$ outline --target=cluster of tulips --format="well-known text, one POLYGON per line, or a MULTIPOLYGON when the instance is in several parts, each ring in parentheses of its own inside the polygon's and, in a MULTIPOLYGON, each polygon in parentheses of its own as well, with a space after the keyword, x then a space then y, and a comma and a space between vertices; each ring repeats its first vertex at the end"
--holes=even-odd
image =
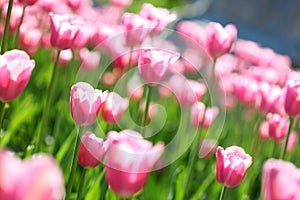
POLYGON ((214 21, 203 25, 189 21, 179 21, 176 13, 164 8, 158 8, 148 3, 144 3, 139 13, 130 13, 125 11, 135 1, 127 0, 112 0, 107 4, 97 7, 89 0, 0 0, 1 17, 0 96, 0 199, 7 200, 107 199, 241 199, 294 200, 300 199, 300 166, 298 138, 300 133, 300 72, 292 68, 291 59, 255 42, 238 39, 238 29, 232 24, 224 26, 214 21), (19 119, 28 118, 24 126, 20 125, 30 139, 20 138, 19 132, 11 127, 18 122, 13 113, 26 106, 27 96, 37 109, 35 116, 22 111, 17 115, 19 119), (19 138, 16 145, 13 138, 19 138))

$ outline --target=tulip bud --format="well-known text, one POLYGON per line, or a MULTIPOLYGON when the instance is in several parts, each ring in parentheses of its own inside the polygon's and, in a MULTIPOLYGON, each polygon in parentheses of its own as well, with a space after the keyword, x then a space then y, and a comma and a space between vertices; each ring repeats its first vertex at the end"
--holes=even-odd
POLYGON ((246 154, 244 150, 240 147, 236 146, 232 146, 225 149, 225 151, 221 146, 217 147, 216 156, 216 177, 218 181, 219 182, 227 187, 235 187, 239 185, 242 181, 248 168, 251 166, 252 162, 252 158, 250 155, 246 154))
POLYGON ((70 100, 70 107, 73 119, 74 119, 76 123, 80 126, 85 126, 92 125, 96 120, 98 116, 99 111, 102 104, 105 100, 108 94, 107 90, 103 92, 101 90, 95 89, 89 84, 84 82, 79 82, 74 85, 73 85, 71 89, 70 100))
POLYGON ((295 117, 300 115, 300 81, 288 81, 286 85, 286 92, 285 101, 285 105, 284 107, 287 114, 291 117, 295 117))
POLYGON ((24 90, 28 83, 33 69, 35 66, 35 61, 30 59, 30 58, 26 52, 19 50, 13 50, 9 51, 0 56, 0 100, 4 102, 12 100, 18 96, 24 90))
POLYGON ((289 122, 287 118, 285 117, 283 117, 278 114, 273 114, 269 113, 267 116, 268 128, 269 132, 269 136, 275 140, 275 141, 279 141, 285 138, 286 135, 288 131, 289 122))
POLYGON ((78 154, 78 160, 79 164, 83 167, 90 168, 96 167, 101 161, 106 151, 106 147, 105 147, 103 139, 97 137, 94 133, 90 132, 87 132, 82 136, 78 154))

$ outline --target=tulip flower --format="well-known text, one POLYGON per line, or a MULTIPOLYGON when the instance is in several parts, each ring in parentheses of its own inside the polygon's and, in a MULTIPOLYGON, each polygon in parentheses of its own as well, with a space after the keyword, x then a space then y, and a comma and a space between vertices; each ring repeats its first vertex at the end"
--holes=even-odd
POLYGON ((163 80, 168 72, 169 68, 179 59, 179 57, 178 53, 172 53, 161 50, 148 48, 150 49, 145 49, 141 50, 141 51, 138 63, 138 69, 142 77, 147 84, 150 84, 155 85, 163 80))
POLYGON ((67 2, 68 6, 75 10, 79 9, 81 6, 83 2, 81 1, 83 0, 67 0, 67 2))
POLYGON ((154 25, 149 20, 145 19, 140 16, 136 14, 128 13, 124 13, 122 17, 122 24, 124 24, 126 32, 125 31, 126 39, 126 45, 129 46, 141 45, 143 42, 149 35, 152 30, 154 25))
POLYGON ((26 4, 24 5, 29 5, 30 6, 35 4, 38 0, 19 0, 19 2, 26 4))
POLYGON ((50 41, 52 46, 54 47, 62 50, 71 48, 74 46, 74 42, 78 36, 80 32, 80 31, 84 26, 83 22, 74 16, 69 14, 59 15, 60 14, 55 14, 51 12, 49 15, 50 16, 51 28, 51 32, 50 41))
POLYGON ((92 125, 96 120, 101 106, 105 100, 108 94, 107 90, 103 92, 101 90, 95 89, 89 84, 84 82, 79 82, 74 85, 73 85, 71 89, 70 100, 70 107, 73 119, 79 126, 83 126, 92 125))
POLYGON ((81 62, 81 66, 84 70, 89 71, 96 69, 98 67, 100 60, 100 55, 99 53, 94 51, 94 52, 89 51, 87 48, 82 48, 79 53, 79 55, 81 62))
POLYGON ((81 166, 87 168, 91 168, 95 167, 101 162, 104 155, 106 151, 106 147, 105 147, 103 139, 97 137, 94 133, 90 132, 87 132, 82 136, 78 154, 78 161, 81 166))
POLYGON ((286 85, 285 105, 284 107, 287 114, 291 117, 295 117, 300 115, 300 81, 288 81, 286 85))
POLYGON ((254 80, 253 79, 241 76, 239 76, 235 78, 233 86, 234 86, 234 93, 235 95, 239 100, 247 105, 255 105, 258 99, 259 95, 259 88, 258 83, 254 80))
POLYGON ((143 188, 147 180, 148 175, 154 165, 158 160, 163 152, 164 146, 161 142, 153 146, 152 143, 142 138, 140 134, 132 130, 124 130, 119 133, 112 131, 108 133, 107 138, 108 143, 109 141, 109 146, 105 163, 105 176, 108 183, 112 190, 117 194, 122 197, 129 197, 133 195, 139 191, 143 188))
POLYGON ((252 162, 252 158, 250 155, 246 154, 244 150, 240 147, 236 146, 232 146, 225 149, 225 151, 222 147, 218 146, 216 152, 216 177, 218 181, 219 182, 227 187, 235 187, 239 185, 242 181, 248 168, 251 166, 252 162))
POLYGON ((191 121, 194 127, 197 128, 203 123, 203 128, 208 128, 212 123, 217 116, 219 112, 218 108, 216 107, 209 108, 205 109, 205 105, 201 102, 195 102, 191 108, 191 121))
POLYGON ((128 7, 132 2, 132 0, 110 0, 110 2, 114 5, 119 7, 124 8, 128 7))
MULTIPOLYGON (((66 50, 62 50, 60 53, 59 59, 58 60, 58 64, 63 67, 66 67, 72 59, 73 56, 72 53, 71 49, 64 49, 66 50)), ((53 52, 52 59, 53 60, 55 61, 57 54, 57 52, 53 52)))
MULTIPOLYGON (((11 13, 9 21, 9 32, 12 33, 16 31, 21 20, 22 15, 23 11, 23 7, 19 2, 15 1, 14 0, 11 13)), ((7 1, 3 6, 1 9, 2 9, 2 19, 5 21, 8 16, 8 12, 7 14, 9 2, 7 1)))
POLYGON ((175 96, 180 105, 185 106, 191 106, 196 102, 198 101, 205 95, 206 91, 206 87, 204 83, 201 83, 193 80, 189 80, 184 77, 184 76, 179 75, 175 75, 169 80, 168 84, 175 96))
POLYGON ((296 200, 300 199, 300 169, 296 168, 293 163, 281 160, 269 159, 264 163, 263 168, 263 189, 262 187, 263 198, 266 200, 296 200))
POLYGON ((29 158, 24 161, 20 160, 17 156, 12 153, 5 150, 0 150, 0 198, 4 200, 5 199, 11 199, 26 200, 30 199, 35 200, 35 199, 44 200, 63 199, 64 195, 64 184, 63 175, 60 169, 53 158, 51 156, 44 154, 37 154, 29 158))
POLYGON ((221 24, 213 22, 210 22, 205 29, 206 33, 205 46, 207 52, 212 58, 216 58, 230 52, 231 49, 234 41, 236 40, 237 36, 237 31, 236 27, 232 24, 227 25, 224 29, 221 24))
POLYGON ((167 9, 163 8, 157 8, 153 6, 154 5, 148 3, 144 3, 140 12, 140 16, 141 16, 146 19, 151 21, 154 25, 154 29, 151 32, 152 35, 157 35, 161 33, 167 26, 170 22, 174 21, 177 17, 178 16, 174 13, 169 13, 171 12, 167 9))
POLYGON ((18 96, 25 88, 29 82, 32 71, 35 66, 35 61, 30 59, 30 58, 26 52, 19 50, 13 50, 9 51, 0 56, 0 101, 6 102, 12 100, 18 96))
POLYGON ((286 136, 288 131, 289 121, 286 117, 283 117, 278 114, 273 114, 269 113, 267 116, 268 128, 269 132, 269 136, 275 140, 276 141, 281 141, 286 136))
POLYGON ((114 92, 110 92, 107 97, 105 102, 103 103, 102 112, 101 110, 102 118, 108 123, 113 124, 118 122, 121 118, 123 114, 127 108, 129 104, 129 102, 127 98, 123 98, 118 94, 114 92))

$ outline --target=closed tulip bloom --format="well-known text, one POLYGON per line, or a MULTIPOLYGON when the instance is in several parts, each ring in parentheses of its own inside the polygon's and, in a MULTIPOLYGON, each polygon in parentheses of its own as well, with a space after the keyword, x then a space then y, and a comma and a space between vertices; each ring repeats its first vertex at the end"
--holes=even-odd
POLYGON ((78 19, 74 16, 69 14, 59 15, 61 14, 55 14, 51 12, 49 15, 50 16, 51 28, 51 32, 50 41, 52 46, 56 48, 64 50, 64 49, 68 49, 73 47, 73 43, 80 32, 80 30, 83 26, 83 22, 78 19))
POLYGON ((263 189, 262 187, 263 198, 266 200, 296 200, 300 199, 300 171, 293 163, 281 160, 269 159, 264 163, 263 168, 263 189))
POLYGON ((237 76, 239 77, 235 77, 233 84, 234 92, 235 95, 241 102, 246 104, 247 105, 251 106, 256 104, 259 97, 259 87, 257 82, 253 79, 241 76, 237 76))
POLYGON ((64 195, 64 182, 62 173, 55 161, 51 156, 44 154, 37 154, 23 161, 16 156, 12 153, 1 149, 0 154, 0 199, 8 199, 12 200, 16 199, 21 200, 50 200, 63 199, 64 195))
POLYGON ((22 25, 20 31, 20 35, 19 40, 21 48, 23 49, 30 54, 34 54, 38 49, 42 38, 42 33, 40 29, 33 28, 29 27, 27 27, 24 25, 22 25))
POLYGON ((206 32, 205 47, 207 51, 207 52, 212 58, 216 58, 230 52, 231 49, 234 41, 236 40, 237 36, 237 31, 236 27, 232 24, 227 25, 224 29, 221 24, 213 22, 212 22, 207 25, 207 26, 205 30, 206 32))
POLYGON ((94 51, 90 51, 86 48, 82 48, 79 53, 79 57, 81 62, 81 66, 84 70, 89 71, 96 69, 98 67, 100 60, 100 54, 98 52, 94 51))
POLYGON ((141 45, 144 41, 149 35, 152 30, 154 25, 149 20, 145 19, 140 16, 136 14, 128 13, 124 13, 122 17, 122 24, 124 24, 126 32, 125 31, 126 41, 126 45, 129 46, 141 45))
MULTIPOLYGON (((12 33, 16 31, 18 26, 20 22, 23 11, 23 7, 22 6, 19 2, 15 1, 14 0, 9 23, 9 32, 12 33)), ((6 1, 6 2, 1 9, 2 11, 2 20, 5 21, 7 16, 8 5, 8 1, 6 1)), ((1 32, 1 38, 2 36, 3 32, 2 34, 1 32)))
POLYGON ((171 12, 167 9, 163 8, 157 8, 152 5, 153 4, 148 3, 144 3, 140 12, 140 16, 151 21, 154 25, 154 29, 151 32, 152 35, 157 35, 161 33, 167 26, 169 23, 175 20, 176 20, 177 16, 175 13, 169 13, 171 12))
POLYGON ((150 49, 145 49, 141 50, 141 51, 138 63, 138 69, 142 77, 147 84, 150 84, 155 85, 159 83, 164 79, 168 72, 170 67, 179 59, 179 54, 177 53, 172 53, 157 49, 153 49, 149 48, 150 49))
POLYGON ((129 197, 140 191, 146 183, 148 175, 154 165, 158 160, 162 154, 165 146, 161 143, 154 145, 150 142, 146 140, 138 133, 132 130, 124 130, 119 133, 113 131, 109 132, 107 136, 107 140, 109 143, 109 147, 107 153, 105 164, 105 176, 108 183, 112 190, 121 197, 129 197))
POLYGON ((127 8, 132 2, 132 0, 110 0, 111 3, 116 6, 123 8, 127 8))
POLYGON ((81 6, 83 2, 81 1, 83 0, 67 0, 67 3, 69 7, 75 10, 79 9, 81 6))
MULTIPOLYGON (((67 50, 62 50, 59 57, 58 64, 63 67, 66 67, 72 59, 73 55, 72 54, 72 50, 70 49, 65 49, 67 50)), ((53 62, 56 58, 57 54, 58 53, 54 51, 52 57, 53 62)))
POLYGON ((114 92, 110 92, 108 95, 106 100, 103 105, 101 113, 102 115, 103 120, 104 120, 108 123, 113 124, 118 122, 121 118, 123 114, 129 105, 129 102, 127 98, 123 98, 118 94, 114 92))
POLYGON ((216 107, 206 108, 205 110, 205 105, 201 102, 195 102, 191 108, 191 121, 193 125, 195 128, 199 128, 202 123, 203 127, 203 128, 207 128, 212 124, 214 120, 217 116, 219 112, 218 108, 216 107))
POLYGON ((283 117, 278 114, 273 114, 269 113, 267 116, 268 128, 269 132, 269 136, 276 141, 280 141, 285 138, 286 135, 288 131, 289 121, 286 117, 283 117))
POLYGON ((250 155, 246 154, 242 147, 234 146, 229 147, 224 150, 223 148, 219 146, 216 151, 216 177, 218 181, 219 182, 227 187, 235 187, 239 185, 242 181, 248 168, 251 166, 252 162, 252 158, 250 155))
POLYGON ((106 147, 104 142, 103 139, 97 137, 94 133, 90 132, 87 132, 82 136, 78 154, 78 161, 81 166, 87 168, 91 168, 95 167, 101 162, 104 155, 106 151, 106 147))
POLYGON ((18 96, 25 88, 29 82, 32 71, 35 66, 35 61, 30 59, 30 58, 26 52, 19 50, 13 50, 9 51, 0 56, 0 101, 6 102, 12 100, 18 96))
POLYGON ((74 85, 73 85, 71 89, 70 100, 70 107, 73 119, 80 126, 85 126, 92 125, 96 120, 101 106, 105 100, 108 94, 107 90, 103 92, 101 90, 95 89, 89 84, 84 82, 79 82, 74 85))
POLYGON ((300 115, 300 81, 293 81, 291 80, 287 82, 286 87, 285 104, 284 109, 285 107, 285 112, 291 117, 295 117, 300 115))

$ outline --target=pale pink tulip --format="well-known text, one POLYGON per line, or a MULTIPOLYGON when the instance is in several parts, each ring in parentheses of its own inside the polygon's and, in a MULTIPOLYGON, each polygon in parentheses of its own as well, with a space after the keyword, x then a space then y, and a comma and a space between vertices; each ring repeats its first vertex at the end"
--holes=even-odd
POLYGON ((107 149, 107 148, 103 139, 99 138, 93 133, 88 131, 81 137, 81 141, 78 154, 78 161, 81 166, 87 168, 91 168, 95 167, 100 164, 107 149))
MULTIPOLYGON (((58 62, 59 65, 63 67, 66 67, 72 59, 73 55, 71 49, 64 49, 66 50, 61 50, 58 62)), ((54 52, 53 51, 52 60, 55 61, 57 54, 58 53, 54 52)))
POLYGON ((295 117, 300 115, 300 81, 293 81, 291 80, 287 82, 286 87, 285 104, 284 103, 285 112, 291 117, 295 117))
POLYGON ((4 102, 12 100, 18 96, 24 90, 28 83, 33 69, 35 66, 35 61, 30 59, 26 52, 19 50, 13 50, 9 51, 0 56, 0 100, 4 102))
POLYGON ((224 150, 223 148, 219 146, 216 151, 216 177, 218 181, 219 182, 227 187, 236 187, 241 184, 242 181, 248 168, 251 166, 252 162, 252 158, 250 155, 246 154, 242 147, 234 146, 229 147, 224 150))
POLYGON ((202 123, 203 128, 207 128, 212 124, 214 120, 217 116, 219 112, 218 108, 216 107, 206 108, 205 110, 205 105, 201 102, 197 102, 193 104, 191 108, 191 121, 193 125, 195 128, 199 128, 202 123))
POLYGON ((203 27, 196 23, 191 21, 182 21, 177 24, 176 29, 178 32, 181 39, 192 49, 196 49, 203 48, 204 46, 205 36, 205 31, 203 27))
POLYGON ((43 154, 37 154, 29 158, 24 161, 20 160, 17 156, 10 152, 1 149, 0 154, 0 199, 5 199, 32 200, 46 200, 63 199, 64 195, 64 184, 63 175, 60 169, 53 158, 49 155, 43 154))
MULTIPOLYGON (((9 31, 12 33, 16 31, 18 26, 20 22, 23 11, 23 6, 19 2, 15 1, 14 0, 9 23, 9 31)), ((2 20, 4 20, 5 21, 7 16, 8 2, 7 2, 3 5, 2 12, 2 20)))
POLYGON ((227 53, 229 53, 232 47, 234 41, 236 40, 237 36, 237 28, 232 24, 227 25, 224 29, 221 24, 213 22, 211 22, 206 26, 205 31, 206 32, 205 45, 207 52, 212 58, 217 58, 227 53))
POLYGON ((83 82, 79 82, 74 85, 73 85, 71 89, 70 100, 70 109, 74 120, 79 126, 83 126, 92 125, 96 120, 97 119, 100 108, 105 101, 107 97, 108 93, 108 91, 101 92, 103 91, 96 89, 94 89, 90 84, 83 82))
POLYGON ((264 163, 263 168, 262 195, 265 200, 296 200, 300 199, 300 171, 293 163, 281 160, 269 159, 264 163))
POLYGON ((199 152, 198 154, 199 158, 207 159, 211 158, 214 154, 216 150, 217 145, 217 141, 215 140, 209 139, 205 139, 201 141, 200 140, 199 147, 199 152))
POLYGON ((153 6, 154 5, 148 3, 144 3, 140 12, 140 16, 141 16, 146 19, 151 21, 154 25, 154 29, 151 32, 152 35, 157 35, 161 33, 167 26, 169 23, 177 19, 177 14, 173 13, 169 13, 171 12, 167 9, 163 8, 157 8, 153 6))
POLYGON ((150 84, 155 85, 159 83, 164 79, 168 72, 170 67, 177 61, 179 57, 178 53, 172 53, 157 49, 153 49, 150 48, 146 49, 141 50, 141 51, 138 63, 138 68, 141 75, 144 80, 147 84, 150 84))
POLYGON ((108 123, 113 124, 118 122, 121 118, 123 114, 129 105, 129 102, 127 98, 122 98, 119 94, 114 92, 110 92, 107 97, 104 103, 103 104, 102 110, 101 112, 103 120, 104 120, 108 123))
POLYGON ((234 79, 233 83, 234 93, 238 100, 245 104, 250 106, 254 106, 257 102, 260 96, 259 89, 259 87, 257 81, 251 78, 245 77, 247 76, 235 76, 234 79))
POLYGON ((129 197, 133 195, 142 189, 146 183, 148 175, 154 165, 158 160, 162 154, 165 146, 161 143, 159 143, 154 146, 153 147, 152 143, 146 140, 138 133, 132 130, 124 130, 119 133, 112 131, 108 133, 107 138, 109 145, 105 163, 105 176, 108 183, 112 190, 117 194, 122 197, 129 197))
POLYGON ((288 118, 280 116, 279 114, 274 114, 268 113, 267 116, 268 128, 269 132, 269 136, 276 141, 280 141, 285 138, 286 135, 288 131, 289 122, 288 118))
POLYGON ((89 71, 96 69, 98 67, 100 60, 100 54, 98 52, 94 51, 90 51, 86 48, 82 48, 81 50, 80 48, 79 57, 81 62, 81 66, 84 70, 89 71))
POLYGON ((293 131, 292 130, 288 139, 287 149, 286 150, 287 152, 291 152, 297 145, 299 137, 298 134, 293 131))
POLYGON ((259 131, 259 137, 261 140, 265 140, 269 139, 269 125, 267 121, 263 122, 260 126, 259 131))
POLYGON ((27 27, 22 25, 20 31, 20 35, 19 40, 21 48, 25 49, 29 54, 33 54, 38 50, 42 37, 42 31, 36 28, 27 27))

